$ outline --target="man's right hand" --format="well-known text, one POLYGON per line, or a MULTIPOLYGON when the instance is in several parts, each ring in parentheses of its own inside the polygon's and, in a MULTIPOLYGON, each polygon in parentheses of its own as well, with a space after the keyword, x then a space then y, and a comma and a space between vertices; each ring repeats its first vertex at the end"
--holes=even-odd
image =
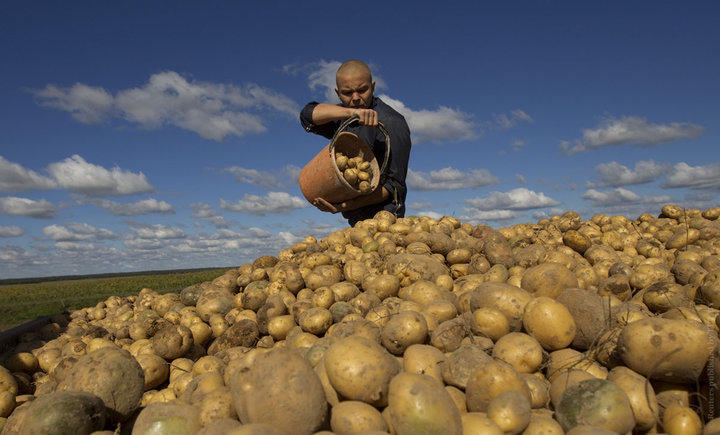
POLYGON ((350 117, 357 115, 359 119, 359 123, 362 125, 374 127, 378 125, 378 119, 377 112, 371 109, 357 108, 352 108, 350 117))

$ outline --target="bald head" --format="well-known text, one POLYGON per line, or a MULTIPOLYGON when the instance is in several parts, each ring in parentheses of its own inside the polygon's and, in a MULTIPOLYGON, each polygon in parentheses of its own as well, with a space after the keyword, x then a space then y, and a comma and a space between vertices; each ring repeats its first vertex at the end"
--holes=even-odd
POLYGON ((342 64, 338 69, 336 76, 337 87, 335 90, 343 105, 347 107, 360 108, 369 108, 373 101, 374 88, 375 84, 372 80, 371 72, 367 65, 359 60, 349 60, 342 64))
POLYGON ((372 82, 372 75, 370 70, 368 66, 363 62, 359 60, 348 60, 341 65, 338 69, 336 75, 336 81, 339 81, 343 78, 352 76, 365 79, 370 82, 372 82))

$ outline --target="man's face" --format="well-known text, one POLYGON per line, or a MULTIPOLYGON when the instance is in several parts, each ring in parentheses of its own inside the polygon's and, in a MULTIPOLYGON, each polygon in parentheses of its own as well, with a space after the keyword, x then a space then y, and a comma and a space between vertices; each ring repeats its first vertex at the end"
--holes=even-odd
POLYGON ((375 83, 371 81, 371 78, 364 74, 355 74, 351 73, 341 75, 337 77, 337 84, 338 88, 335 90, 343 105, 352 108, 369 108, 372 102, 375 83))

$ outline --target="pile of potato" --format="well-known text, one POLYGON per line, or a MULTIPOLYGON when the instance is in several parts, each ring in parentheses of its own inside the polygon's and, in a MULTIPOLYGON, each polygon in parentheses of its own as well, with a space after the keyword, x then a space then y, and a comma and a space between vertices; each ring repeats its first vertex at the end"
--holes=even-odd
POLYGON ((21 337, 16 347, 2 355, 0 374, 0 410, 2 434, 119 432, 138 434, 309 434, 313 433, 572 434, 637 433, 702 434, 720 432, 720 395, 715 385, 720 369, 718 338, 720 290, 720 209, 686 210, 668 204, 657 218, 645 213, 633 221, 623 216, 595 215, 585 223, 576 212, 497 230, 485 225, 474 226, 454 218, 396 217, 386 212, 319 240, 310 236, 273 256, 264 256, 225 273, 217 279, 186 288, 179 294, 161 294, 143 288, 136 297, 111 297, 93 307, 54 317, 52 323, 21 337))
POLYGON ((353 189, 357 190, 363 194, 367 194, 372 192, 372 180, 374 176, 370 161, 364 159, 362 155, 358 155, 354 157, 349 157, 341 152, 335 151, 335 162, 339 171, 340 171, 347 182, 353 189))

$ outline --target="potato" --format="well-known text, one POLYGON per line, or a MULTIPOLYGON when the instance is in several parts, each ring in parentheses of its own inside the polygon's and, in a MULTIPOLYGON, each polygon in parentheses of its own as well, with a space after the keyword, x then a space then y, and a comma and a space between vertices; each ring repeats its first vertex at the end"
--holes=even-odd
POLYGON ((697 414, 689 407, 677 405, 670 405, 663 413, 662 425, 664 430, 670 434, 701 434, 702 430, 702 422, 697 414))
POLYGON ((619 355, 628 367, 638 373, 649 378, 678 383, 688 383, 695 382, 702 371, 717 341, 717 334, 699 323, 689 320, 654 318, 648 318, 631 323, 624 327, 618 339, 618 351, 619 355))
POLYGON ((551 418, 531 415, 530 422, 523 432, 523 435, 563 435, 565 433, 559 423, 551 418))
POLYGON ((487 412, 488 417, 500 427, 505 433, 516 434, 520 433, 526 428, 530 421, 531 411, 530 403, 527 397, 518 391, 505 391, 490 400, 487 412))
POLYGON ((314 308, 311 308, 303 312, 299 317, 298 322, 303 331, 317 335, 323 334, 332 324, 333 321, 331 312, 325 308, 318 307, 314 308))
POLYGON ((486 412, 490 401, 504 391, 519 391, 530 401, 530 391, 518 372, 513 369, 510 365, 504 362, 491 360, 479 366, 473 371, 469 379, 465 390, 468 410, 472 412, 486 412))
POLYGON ((574 288, 578 287, 578 282, 576 277, 568 268, 561 264, 553 262, 548 262, 529 268, 525 273, 522 280, 521 287, 525 290, 537 296, 544 296, 552 298, 556 298, 561 292, 567 288, 574 288))
POLYGON ((625 367, 614 367, 608 374, 607 380, 615 383, 622 388, 628 397, 636 422, 635 429, 645 431, 650 429, 655 426, 659 413, 656 396, 650 383, 646 378, 625 367))
POLYGON ((543 361, 543 350, 538 341, 526 334, 517 332, 513 332, 506 335, 498 340, 493 348, 493 357, 508 363, 520 373, 531 373, 537 371, 543 361))
POLYGON ((594 426, 619 433, 629 432, 635 425, 635 421, 630 403, 626 395, 620 387, 609 381, 598 379, 589 379, 581 382, 568 388, 563 395, 561 400, 556 409, 556 418, 564 430, 568 431, 579 425, 587 425, 594 426))
POLYGON ((331 286, 341 281, 343 276, 342 271, 337 267, 333 265, 321 265, 314 268, 310 274, 305 279, 307 288, 314 290, 324 286, 331 286))
POLYGON ((573 349, 567 348, 549 353, 546 371, 547 377, 551 382, 555 376, 566 370, 575 369, 585 371, 597 378, 605 379, 608 373, 607 369, 585 355, 573 349))
POLYGON ((58 391, 82 391, 96 395, 103 401, 109 412, 109 418, 113 421, 125 421, 138 406, 144 390, 144 375, 141 365, 126 351, 118 348, 104 347, 81 357, 76 364, 70 368, 64 378, 58 385, 58 391))
POLYGON ((211 343, 207 350, 208 355, 213 355, 224 350, 237 346, 251 347, 257 343, 259 335, 258 327, 256 323, 248 319, 244 319, 237 322, 228 328, 218 337, 211 343))
POLYGON ((451 386, 445 386, 445 389, 451 397, 455 405, 462 414, 467 412, 466 400, 464 392, 455 387, 451 386))
POLYGON ((17 395, 18 391, 18 385, 16 380, 10 371, 1 365, 0 366, 0 392, 6 391, 10 392, 13 396, 17 395))
POLYGON ((193 335, 189 328, 179 325, 171 325, 161 330, 152 337, 151 341, 152 349, 155 354, 169 361, 184 356, 190 349, 193 345, 193 335))
POLYGON ((582 370, 570 369, 558 374, 554 376, 550 384, 549 394, 551 402, 554 408, 557 408, 565 391, 570 387, 579 383, 580 382, 591 379, 595 379, 595 377, 589 373, 582 370))
POLYGON ((477 367, 482 366, 492 361, 492 359, 480 346, 472 345, 463 345, 443 359, 440 365, 442 375, 442 379, 446 384, 455 386, 464 389, 466 388, 468 381, 477 367))
POLYGON ((530 391, 530 401, 532 409, 548 407, 547 406, 550 400, 549 383, 542 374, 536 374, 522 374, 521 377, 530 391))
POLYGON ((381 343, 387 350, 396 355, 402 355, 408 347, 414 344, 423 344, 427 338, 428 326, 426 321, 422 314, 412 311, 404 311, 391 316, 381 331, 381 343))
POLYGON ((485 336, 495 341, 509 333, 510 329, 509 323, 507 318, 503 312, 495 308, 487 307, 483 307, 477 309, 472 312, 470 326, 473 333, 485 336))
POLYGON ((424 280, 434 282, 438 276, 449 274, 449 269, 441 262, 431 257, 414 254, 396 254, 387 258, 385 264, 385 269, 386 273, 394 275, 399 278, 401 286, 407 286, 418 280, 424 280))
POLYGON ((582 255, 591 245, 591 241, 586 236, 575 230, 570 230, 565 232, 563 236, 563 243, 575 251, 582 255))
POLYGON ((439 382, 429 376, 407 373, 400 373, 394 377, 390 383, 388 398, 390 416, 393 428, 397 434, 434 433, 462 434, 462 422, 460 414, 451 397, 439 382))
POLYGON ((144 374, 144 389, 145 391, 153 389, 167 380, 169 375, 169 367, 167 362, 162 358, 153 354, 142 354, 135 357, 142 369, 144 374))
POLYGON ((236 411, 241 421, 248 423, 266 423, 288 432, 309 434, 319 429, 326 417, 327 405, 322 385, 309 363, 295 352, 283 349, 274 349, 256 357, 247 371, 232 378, 230 386, 236 411))
POLYGON ((463 434, 466 435, 480 434, 489 435, 503 435, 504 433, 500 427, 484 413, 471 412, 461 414, 461 418, 463 429, 463 434))
POLYGON ((176 400, 169 402, 163 402, 153 403, 149 405, 140 412, 132 427, 132 434, 136 435, 150 433, 195 433, 199 431, 201 427, 199 420, 199 412, 195 407, 176 400))
POLYGON ((526 306, 523 315, 523 324, 525 331, 539 342, 545 350, 551 351, 564 348, 571 344, 576 334, 576 327, 575 322, 572 316, 565 306, 551 298, 545 297, 537 297, 529 302, 526 306))
POLYGON ((331 414, 330 425, 333 431, 338 434, 350 434, 359 433, 367 431, 387 431, 388 427, 380 412, 375 408, 363 402, 357 401, 345 401, 333 406, 331 414))
POLYGON ((199 397, 193 404, 198 407, 200 413, 199 417, 199 421, 202 426, 206 426, 215 421, 227 418, 237 418, 236 412, 233 405, 231 392, 229 388, 224 386, 208 392, 199 397))
POLYGON ((343 397, 350 400, 359 400, 374 406, 386 406, 388 390, 390 380, 399 370, 398 364, 386 350, 375 342, 362 336, 354 335, 335 342, 326 352, 324 362, 326 371, 333 388, 343 397))
POLYGON ((403 368, 405 372, 419 374, 424 374, 433 377, 442 383, 443 377, 441 368, 446 359, 445 355, 436 348, 431 346, 420 344, 413 344, 406 348, 403 357, 403 368))
POLYGON ((99 398, 89 393, 72 391, 62 391, 48 394, 41 396, 22 407, 23 413, 14 412, 8 421, 3 433, 12 433, 11 427, 16 425, 16 433, 25 434, 43 434, 58 433, 62 434, 89 433, 103 429, 107 417, 104 404, 99 398))
POLYGON ((507 284, 499 283, 482 283, 472 293, 470 300, 470 307, 473 312, 480 308, 494 308, 502 312, 507 319, 511 331, 516 331, 520 329, 522 325, 522 318, 526 304, 532 299, 532 295, 524 290, 507 284))
POLYGON ((470 330, 469 323, 463 317, 459 317, 444 322, 435 327, 430 336, 430 344, 444 352, 452 352, 460 347, 462 340, 470 334, 470 330))
POLYGON ((612 323, 611 309, 609 301, 606 299, 586 290, 574 289, 566 289, 557 296, 556 300, 567 308, 571 315, 576 326, 576 332, 571 344, 573 348, 584 350, 589 348, 598 341, 599 338, 612 323))
POLYGON ((400 279, 395 275, 383 274, 381 275, 366 275, 362 282, 362 287, 365 291, 374 293, 381 301, 388 297, 397 296, 400 286, 400 279))

